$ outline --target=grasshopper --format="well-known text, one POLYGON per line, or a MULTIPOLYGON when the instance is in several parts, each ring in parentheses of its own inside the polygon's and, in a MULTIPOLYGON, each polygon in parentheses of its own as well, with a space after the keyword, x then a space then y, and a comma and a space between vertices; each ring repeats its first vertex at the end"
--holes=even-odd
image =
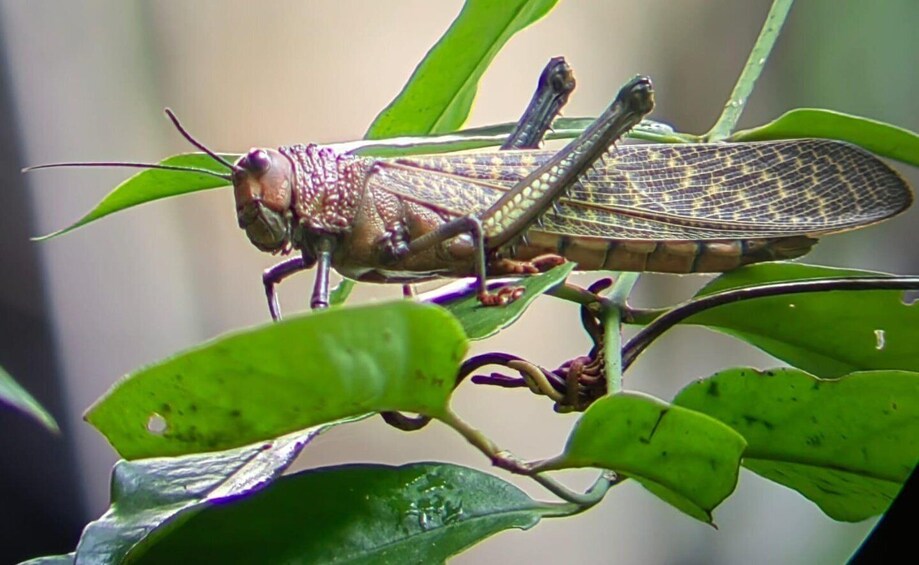
MULTIPOLYGON (((637 77, 623 86, 609 107, 577 138, 557 152, 534 149, 573 86, 570 71, 551 73, 547 67, 530 107, 503 151, 381 159, 362 157, 313 144, 252 149, 231 164, 190 136, 171 111, 166 112, 187 140, 230 169, 227 175, 209 172, 233 183, 238 223, 256 248, 273 254, 300 253, 264 273, 271 316, 279 316, 274 286, 288 275, 315 266, 317 270, 311 301, 312 308, 328 307, 330 270, 358 281, 412 283, 443 277, 475 277, 479 299, 487 306, 515 299, 517 291, 490 293, 486 287, 486 277, 537 273, 566 260, 575 261, 581 270, 616 270, 679 273, 727 271, 754 262, 795 258, 807 253, 821 236, 871 225, 900 213, 912 203, 911 189, 899 174, 870 153, 844 142, 815 139, 733 144, 613 145, 653 109, 653 89, 647 77, 637 77)), ((135 163, 103 163, 152 168, 172 167, 135 163)))

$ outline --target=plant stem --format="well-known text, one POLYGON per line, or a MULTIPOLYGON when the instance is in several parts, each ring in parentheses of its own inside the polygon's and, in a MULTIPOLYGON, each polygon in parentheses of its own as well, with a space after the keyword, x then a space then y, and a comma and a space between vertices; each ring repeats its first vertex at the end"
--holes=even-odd
POLYGON ((632 272, 623 272, 618 274, 609 296, 610 305, 602 312, 604 333, 603 331, 604 369, 607 379, 607 395, 613 395, 622 391, 622 354, 621 331, 622 314, 626 306, 627 299, 638 280, 640 274, 632 272))
POLYGON ((438 415, 438 419, 455 430, 490 459, 494 465, 516 474, 528 476, 560 498, 578 507, 579 511, 585 510, 601 501, 607 490, 616 483, 605 476, 601 476, 587 492, 581 493, 573 491, 550 477, 540 474, 534 470, 534 465, 518 459, 508 452, 500 449, 495 443, 481 432, 463 420, 447 408, 443 413, 438 415))
POLYGON ((741 114, 757 80, 768 58, 794 0, 774 0, 760 33, 730 97, 727 102, 721 115, 709 132, 703 137, 708 141, 720 141, 729 137, 734 130, 741 114))

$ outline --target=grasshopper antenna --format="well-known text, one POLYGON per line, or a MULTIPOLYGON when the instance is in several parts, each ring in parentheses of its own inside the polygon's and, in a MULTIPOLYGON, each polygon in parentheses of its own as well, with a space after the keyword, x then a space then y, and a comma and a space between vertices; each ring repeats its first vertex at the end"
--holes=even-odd
POLYGON ((123 167, 187 172, 208 175, 232 182, 232 176, 228 174, 223 174, 210 170, 192 167, 135 162, 59 162, 26 167, 20 170, 23 173, 43 169, 73 167, 123 167))
POLYGON ((218 162, 224 165, 235 173, 241 171, 238 167, 229 162, 225 159, 208 148, 202 143, 195 139, 182 125, 173 111, 169 108, 165 108, 165 112, 176 128, 190 143, 210 156, 218 162))
MULTIPOLYGON (((22 173, 43 169, 71 167, 121 167, 177 171, 204 174, 232 182, 233 178, 231 174, 223 174, 210 170, 194 167, 136 162, 64 162, 45 164, 23 168, 22 173)), ((170 109, 166 107, 165 112, 183 137, 196 147, 221 164, 225 166, 235 173, 239 171, 239 167, 237 167, 196 140, 181 124, 176 116, 170 109)))

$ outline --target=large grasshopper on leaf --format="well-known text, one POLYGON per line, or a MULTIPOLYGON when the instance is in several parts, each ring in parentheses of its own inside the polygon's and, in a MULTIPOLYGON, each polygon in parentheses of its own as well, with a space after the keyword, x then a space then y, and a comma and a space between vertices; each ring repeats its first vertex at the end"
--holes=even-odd
MULTIPOLYGON (((330 269, 358 281, 412 283, 440 277, 475 276, 479 299, 486 305, 514 299, 515 291, 488 292, 486 277, 536 273, 566 260, 576 261, 581 270, 617 270, 679 273, 727 271, 748 263, 797 257, 807 253, 821 236, 871 225, 905 210, 912 201, 911 191, 900 175, 867 151, 839 141, 810 139, 768 142, 613 146, 653 108, 653 92, 649 79, 639 76, 624 85, 610 106, 578 137, 558 152, 535 149, 575 83, 561 58, 551 61, 526 112, 502 151, 380 159, 361 157, 312 144, 252 149, 235 163, 229 163, 194 139, 167 110, 176 126, 189 141, 228 167, 228 175, 189 169, 223 177, 234 185, 238 221, 255 247, 270 253, 300 253, 264 273, 272 317, 279 315, 274 286, 287 275, 315 266, 317 272, 310 306, 328 307, 330 269)), ((151 168, 171 168, 163 165, 126 164, 151 168)))

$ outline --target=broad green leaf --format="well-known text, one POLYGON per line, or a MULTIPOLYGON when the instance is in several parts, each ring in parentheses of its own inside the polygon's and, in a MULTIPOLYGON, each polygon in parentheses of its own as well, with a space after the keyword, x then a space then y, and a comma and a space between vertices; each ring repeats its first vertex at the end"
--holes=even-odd
POLYGON ((117 462, 113 470, 111 507, 101 518, 89 523, 82 533, 77 549, 77 558, 83 563, 119 563, 139 543, 151 543, 209 505, 224 503, 253 494, 277 479, 294 460, 306 444, 330 426, 322 426, 253 445, 221 452, 165 458, 153 458, 130 462, 124 460, 117 462))
MULTIPOLYGON (((230 182, 206 174, 187 172, 148 169, 134 175, 119 185, 107 195, 90 211, 70 226, 36 239, 43 240, 58 236, 116 212, 156 200, 203 190, 228 186, 230 182)), ((206 155, 201 153, 178 154, 160 162, 164 165, 190 167, 212 171, 221 174, 228 174, 227 168, 206 155)), ((231 162, 237 159, 238 155, 223 154, 223 157, 231 162)))
POLYGON ((747 441, 743 464, 760 475, 796 490, 820 506, 825 513, 837 520, 856 521, 884 513, 919 460, 919 373, 900 371, 871 371, 855 373, 835 379, 822 379, 795 369, 788 368, 762 372, 747 367, 724 371, 691 384, 678 394, 673 403, 710 415, 737 430, 747 441))
POLYGON ((438 42, 429 51, 399 95, 383 110, 370 127, 364 138, 375 139, 398 136, 448 132, 458 129, 467 118, 481 77, 501 48, 514 34, 541 18, 553 8, 557 0, 467 0, 461 12, 438 42))
POLYGON ((893 125, 863 117, 822 109, 801 108, 789 111, 770 123, 751 129, 739 131, 730 137, 730 141, 761 141, 796 138, 823 138, 840 140, 858 145, 876 154, 919 167, 919 134, 893 125))
POLYGON ((55 433, 59 433, 59 428, 56 422, 49 412, 30 394, 23 388, 0 366, 0 404, 6 404, 23 413, 30 416, 49 430, 55 433))
POLYGON ((367 412, 401 410, 435 416, 441 413, 453 389, 456 373, 467 346, 460 326, 450 314, 438 307, 400 301, 372 306, 316 312, 224 336, 128 375, 89 410, 85 418, 106 436, 118 453, 126 459, 204 452, 232 448, 367 412))
POLYGON ((574 262, 567 262, 544 273, 526 277, 508 284, 524 288, 523 296, 504 306, 483 306, 476 296, 474 287, 469 288, 469 292, 461 295, 454 300, 436 300, 436 302, 449 310, 461 323, 469 339, 474 340, 485 339, 516 321, 536 298, 563 282, 576 266, 574 262))
POLYGON ((529 529, 543 517, 559 513, 557 507, 531 500, 525 493, 505 481, 476 470, 448 464, 419 463, 396 467, 377 465, 349 465, 312 470, 285 477, 255 496, 229 505, 212 506, 138 555, 134 563, 381 563, 416 564, 438 563, 483 539, 509 528, 529 529))
POLYGON ((572 432, 563 454, 549 462, 546 468, 597 467, 617 471, 635 479, 664 500, 699 520, 711 523, 711 511, 733 491, 736 485, 741 455, 746 444, 742 436, 724 424, 706 415, 638 393, 624 392, 597 400, 583 415, 572 432))
MULTIPOLYGON (((822 377, 834 377, 861 370, 886 369, 919 370, 919 309, 902 301, 903 291, 841 291, 797 294, 742 301, 708 310, 689 318, 686 323, 706 326, 739 338, 790 364, 822 377)), ((794 263, 765 263, 742 268, 718 277, 700 291, 700 296, 735 288, 772 282, 859 276, 877 277, 886 275, 874 272, 838 269, 794 263)))

